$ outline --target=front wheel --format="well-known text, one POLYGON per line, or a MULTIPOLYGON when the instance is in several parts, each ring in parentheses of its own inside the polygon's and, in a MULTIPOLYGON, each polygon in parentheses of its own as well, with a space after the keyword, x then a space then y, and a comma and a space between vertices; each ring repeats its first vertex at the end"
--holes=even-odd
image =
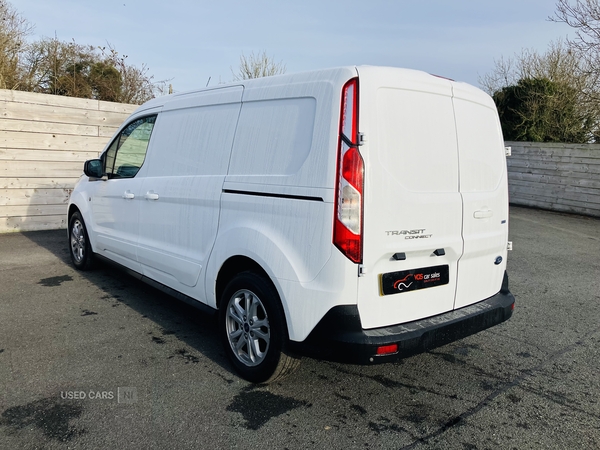
POLYGON ((80 270, 88 270, 92 268, 94 262, 94 258, 85 224, 79 211, 75 211, 69 218, 69 244, 71 260, 76 268, 80 270))
POLYGON ((230 281, 221 297, 219 325, 225 351, 236 370, 243 378, 255 383, 276 381, 291 373, 299 365, 299 360, 287 353, 287 333, 284 314, 277 294, 273 286, 262 276, 249 272, 243 272, 230 281))

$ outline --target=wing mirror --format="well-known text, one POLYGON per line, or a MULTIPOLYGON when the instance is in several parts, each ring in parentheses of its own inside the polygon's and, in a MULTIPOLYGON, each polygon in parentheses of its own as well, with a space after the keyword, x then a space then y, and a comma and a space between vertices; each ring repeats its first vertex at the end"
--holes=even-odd
POLYGON ((93 159, 85 162, 83 171, 85 175, 91 178, 102 178, 104 174, 103 171, 103 162, 99 159, 93 159))

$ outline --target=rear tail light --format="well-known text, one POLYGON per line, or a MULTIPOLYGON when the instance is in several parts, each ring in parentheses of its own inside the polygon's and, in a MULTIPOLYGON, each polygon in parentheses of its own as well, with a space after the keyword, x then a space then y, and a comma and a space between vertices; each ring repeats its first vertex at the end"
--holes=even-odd
POLYGON ((346 83, 342 91, 342 97, 340 127, 338 142, 338 155, 336 187, 336 203, 334 223, 333 243, 343 254, 355 263, 362 263, 363 223, 363 201, 364 165, 363 160, 358 150, 358 79, 354 78, 346 83))

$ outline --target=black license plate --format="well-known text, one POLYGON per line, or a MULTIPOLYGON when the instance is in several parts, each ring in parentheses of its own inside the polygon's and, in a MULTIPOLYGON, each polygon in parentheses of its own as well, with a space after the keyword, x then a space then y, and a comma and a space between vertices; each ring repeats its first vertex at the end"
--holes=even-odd
POLYGON ((381 295, 387 295, 407 292, 448 284, 449 280, 449 265, 441 265, 439 266, 429 267, 381 274, 380 279, 381 295))

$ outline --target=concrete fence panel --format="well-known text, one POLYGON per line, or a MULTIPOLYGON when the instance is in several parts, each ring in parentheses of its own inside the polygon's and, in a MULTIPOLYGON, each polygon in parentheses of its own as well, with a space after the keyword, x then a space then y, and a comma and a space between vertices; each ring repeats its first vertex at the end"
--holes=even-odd
POLYGON ((137 106, 93 100, 6 90, 0 90, 0 232, 66 228, 66 217, 68 197, 74 185, 81 175, 84 161, 97 157, 110 138, 121 124, 137 106))
POLYGON ((506 142, 512 149, 512 156, 507 158, 510 203, 517 205, 528 206, 557 211, 600 217, 600 144, 567 144, 506 142))

